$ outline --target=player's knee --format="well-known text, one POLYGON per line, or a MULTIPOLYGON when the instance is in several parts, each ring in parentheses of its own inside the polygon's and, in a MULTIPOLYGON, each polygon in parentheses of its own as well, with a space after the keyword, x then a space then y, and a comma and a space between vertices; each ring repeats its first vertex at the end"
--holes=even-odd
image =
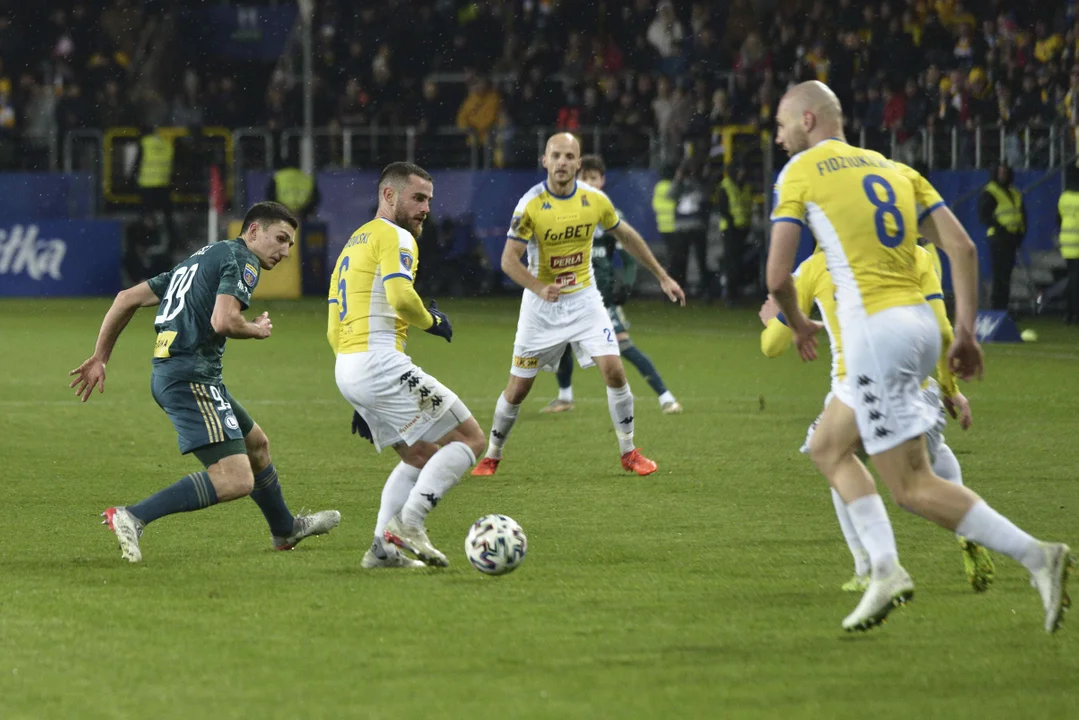
POLYGON ((483 454, 486 448, 487 441, 486 437, 478 423, 473 419, 471 423, 466 423, 466 427, 463 427, 464 433, 463 441, 469 448, 473 454, 478 458, 483 454))
POLYGON ((247 452, 252 468, 259 470, 266 468, 270 463, 270 443, 267 435, 256 425, 254 429, 244 438, 247 452))
POLYGON ((233 455, 222 459, 207 469, 219 501, 223 502, 247 496, 253 491, 254 483, 254 477, 249 460, 246 455, 233 455))
POLYGON ((512 375, 503 394, 507 402, 513 405, 519 405, 526 399, 534 378, 520 378, 512 375))
POLYGON ((606 385, 610 388, 620 388, 626 386, 627 380, 623 365, 619 362, 605 366, 603 373, 606 385))
POLYGON ((839 462, 841 453, 835 443, 830 442, 828 438, 822 437, 822 433, 816 432, 810 440, 809 445, 809 456, 813 463, 823 475, 830 478, 833 470, 839 462))

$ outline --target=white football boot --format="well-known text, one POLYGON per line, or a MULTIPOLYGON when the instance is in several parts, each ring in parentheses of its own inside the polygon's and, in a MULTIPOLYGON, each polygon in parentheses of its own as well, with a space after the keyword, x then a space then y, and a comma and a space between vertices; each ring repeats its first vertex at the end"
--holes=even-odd
POLYGON ((120 546, 122 557, 132 563, 140 562, 142 558, 139 542, 143 529, 142 523, 135 518, 126 508, 126 507, 110 507, 100 515, 105 518, 102 522, 115 534, 120 546))
POLYGON ((361 566, 364 569, 387 568, 422 568, 427 567, 425 563, 419 560, 409 558, 399 551, 397 547, 389 543, 381 543, 385 557, 380 557, 375 553, 374 544, 366 551, 362 559, 361 566))
POLYGON ((1063 614, 1070 605, 1070 597, 1066 588, 1068 576, 1076 563, 1070 554, 1070 547, 1061 543, 1046 543, 1041 546, 1045 557, 1045 563, 1041 569, 1031 574, 1032 584, 1039 591, 1045 612, 1044 629, 1051 634, 1058 629, 1063 619, 1063 614))
POLYGON ((399 516, 395 516, 387 525, 384 535, 385 540, 411 553, 426 565, 437 567, 445 567, 449 564, 445 555, 431 544, 424 527, 408 525, 401 521, 399 516))
POLYGON ((295 521, 292 534, 286 537, 272 536, 272 542, 275 550, 290 550, 301 541, 308 537, 325 534, 337 527, 340 522, 340 512, 336 510, 330 510, 320 511, 309 515, 302 510, 299 514, 295 516, 295 521))
POLYGON ((914 596, 914 584, 906 570, 897 565, 895 570, 886 578, 870 580, 869 586, 855 610, 842 621, 843 629, 849 631, 865 631, 882 624, 892 610, 907 603, 914 596))

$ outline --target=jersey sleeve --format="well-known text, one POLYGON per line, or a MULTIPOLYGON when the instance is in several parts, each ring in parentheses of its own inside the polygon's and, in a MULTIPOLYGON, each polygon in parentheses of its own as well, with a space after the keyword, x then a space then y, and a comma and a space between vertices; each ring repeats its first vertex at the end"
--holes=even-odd
POLYGON ((245 310, 250 306, 252 292, 257 284, 258 278, 258 272, 252 263, 245 262, 243 270, 239 267, 241 259, 229 251, 221 261, 217 295, 227 295, 237 298, 245 310))
POLYGON ((327 339, 335 354, 337 353, 340 323, 342 316, 342 299, 340 295, 340 286, 339 281, 341 270, 341 261, 339 261, 331 276, 329 288, 328 301, 327 339))
POLYGON ((938 360, 936 376, 944 397, 953 397, 958 391, 956 379, 949 366, 948 352, 954 339, 954 332, 947 315, 940 278, 929 254, 925 249, 919 249, 918 256, 919 277, 922 291, 927 302, 933 310, 937 320, 941 335, 941 353, 938 360))
POLYGON ((533 240, 535 231, 534 222, 529 209, 530 199, 530 195, 525 195, 518 203, 514 211, 507 237, 510 239, 526 243, 533 240))
POLYGON ((160 299, 164 297, 167 291, 174 271, 170 269, 148 280, 147 283, 152 292, 160 299))
POLYGON ((796 163, 797 157, 791 159, 781 172, 775 184, 773 194, 773 210, 771 218, 772 222, 790 222, 805 228, 805 206, 808 184, 800 167, 796 163))
POLYGON ((395 278, 401 278, 414 283, 414 269, 416 265, 416 251, 410 235, 405 231, 397 231, 393 234, 379 232, 378 239, 377 255, 383 281, 395 278))
POLYGON ((607 195, 601 192, 596 192, 600 203, 597 225, 608 232, 614 228, 621 222, 621 218, 618 212, 614 207, 607 195))
POLYGON ((935 210, 946 205, 942 197, 929 181, 914 169, 901 163, 894 163, 897 170, 911 182, 914 192, 919 223, 935 210))

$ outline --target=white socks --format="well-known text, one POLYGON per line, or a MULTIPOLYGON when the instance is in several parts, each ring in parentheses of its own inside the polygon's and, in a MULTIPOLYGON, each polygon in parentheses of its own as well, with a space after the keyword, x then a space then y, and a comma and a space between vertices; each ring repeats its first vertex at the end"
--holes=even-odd
POLYGON ((569 402, 573 402, 573 391, 572 386, 565 388, 559 388, 558 393, 558 399, 562 401, 569 402))
POLYGON ((387 524, 393 516, 400 512, 420 474, 422 470, 400 462, 391 473, 385 484, 382 492, 381 501, 374 533, 376 554, 381 550, 384 555, 383 544, 383 533, 387 524))
POLYGON ((991 508, 984 501, 978 500, 956 526, 956 534, 968 539, 992 550, 1011 557, 1024 565, 1029 571, 1034 572, 1042 568, 1044 564, 1044 554, 1038 541, 991 508))
POLYGON ((610 415, 615 429, 622 456, 635 449, 633 437, 634 429, 634 400, 628 382, 620 388, 607 388, 608 403, 610 415))
MULTIPOLYGON (((517 420, 520 405, 512 405, 505 399, 504 394, 500 394, 496 406, 490 434, 486 457, 491 459, 500 460, 502 456, 502 450, 509 434, 517 420)), ((572 394, 572 390, 568 391, 572 394)))
POLYGON ((464 473, 477 461, 471 449, 464 442, 456 441, 444 446, 433 455, 422 470, 401 511, 402 521, 407 525, 422 526, 429 511, 435 507, 446 492, 456 484, 464 473))
POLYGON ((854 561, 854 570, 856 575, 861 576, 868 575, 870 571, 869 562, 869 556, 858 535, 847 509, 847 505, 836 490, 832 487, 831 494, 837 518, 842 532, 854 561))
POLYGON ((881 579, 890 575, 898 566, 898 555, 893 531, 882 500, 879 494, 865 495, 850 503, 846 507, 861 542, 868 553, 871 567, 872 579, 881 579))
POLYGON ((961 467, 954 453, 948 445, 941 443, 936 450, 935 455, 932 461, 932 470, 935 475, 951 483, 961 486, 963 486, 961 467))
POLYGON ((661 394, 658 399, 661 407, 668 403, 675 402, 676 400, 675 396, 668 390, 661 394))

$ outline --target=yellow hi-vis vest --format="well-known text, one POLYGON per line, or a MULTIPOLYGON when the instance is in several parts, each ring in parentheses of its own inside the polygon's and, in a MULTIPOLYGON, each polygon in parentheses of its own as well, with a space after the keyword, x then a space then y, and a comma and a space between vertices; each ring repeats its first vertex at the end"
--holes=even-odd
POLYGON ((1059 238, 1061 254, 1064 259, 1079 259, 1079 191, 1064 191, 1059 199, 1058 208, 1061 219, 1061 225, 1059 238))
MULTIPOLYGON (((721 183, 721 187, 728 196, 729 210, 733 223, 733 227, 737 229, 744 229, 749 227, 751 222, 753 197, 752 188, 747 184, 740 186, 728 177, 724 177, 721 183)), ((727 230, 729 224, 725 218, 720 218, 720 230, 727 230)))
POLYGON ((294 213, 298 212, 308 204, 312 197, 314 190, 314 181, 311 176, 296 168, 286 168, 276 172, 274 178, 276 187, 277 201, 289 208, 294 213))
POLYGON ((145 136, 140 139, 141 154, 141 161, 136 184, 141 188, 158 188, 167 187, 170 183, 174 153, 172 142, 154 133, 145 136))
MULTIPOLYGON (((994 215, 998 224, 1011 234, 1021 234, 1024 230, 1022 214, 1022 195, 1013 185, 1006 190, 995 181, 991 181, 985 188, 996 200, 996 207, 994 215)), ((995 235, 995 227, 991 227, 986 234, 990 236, 995 235)))
POLYGON ((672 182, 663 178, 655 185, 652 201, 652 205, 656 218, 657 228, 660 233, 673 233, 675 226, 675 210, 676 202, 667 196, 672 182))

